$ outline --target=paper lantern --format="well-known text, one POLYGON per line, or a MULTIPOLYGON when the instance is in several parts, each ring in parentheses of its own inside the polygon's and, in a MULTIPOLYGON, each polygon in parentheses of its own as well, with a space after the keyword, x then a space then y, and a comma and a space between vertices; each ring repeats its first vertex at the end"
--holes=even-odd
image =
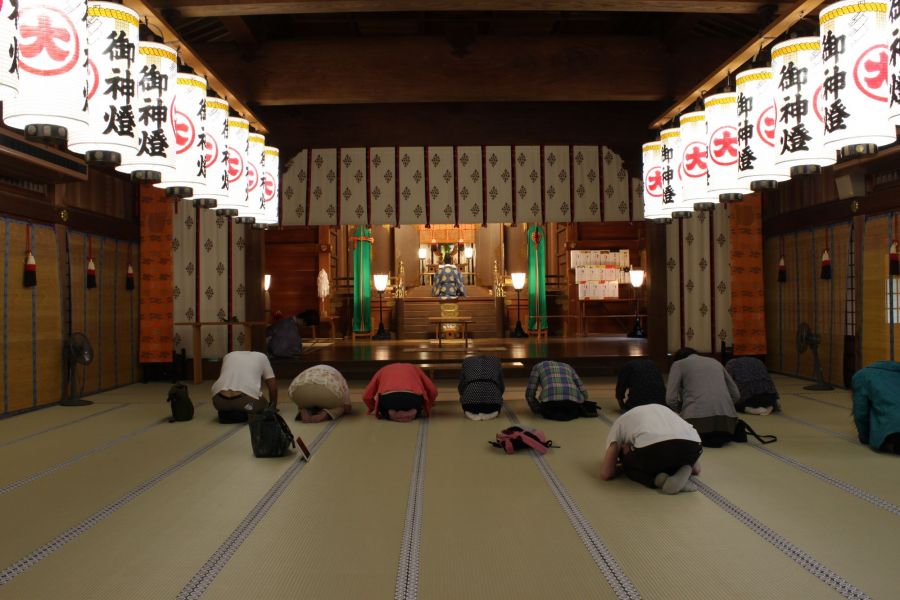
POLYGON ((249 136, 249 123, 246 119, 235 117, 228 117, 227 121, 226 148, 226 161, 223 173, 227 181, 228 191, 227 198, 218 200, 216 215, 236 217, 241 209, 247 209, 247 160, 249 136))
POLYGON ((205 180, 193 188, 193 195, 189 198, 197 206, 208 208, 216 208, 219 202, 227 202, 229 198, 228 178, 226 173, 228 160, 227 147, 229 104, 224 100, 209 96, 205 98, 206 116, 204 126, 204 154, 205 180))
POLYGON ((681 163, 682 158, 680 132, 679 128, 669 128, 661 131, 660 137, 662 144, 661 157, 663 190, 661 199, 662 205, 661 213, 674 218, 687 218, 692 216, 693 207, 681 204, 682 194, 681 163))
POLYGON ((69 151, 84 155, 87 163, 119 165, 122 155, 131 155, 137 151, 136 118, 132 108, 135 94, 135 72, 138 37, 139 17, 136 12, 121 5, 110 2, 89 2, 87 15, 88 83, 87 89, 88 123, 87 127, 70 130, 68 138, 69 151))
POLYGON ((265 137, 257 133, 249 133, 248 138, 247 166, 246 173, 247 203, 245 207, 240 210, 235 222, 253 223, 264 215, 264 205, 262 181, 265 157, 264 151, 265 147, 265 137))
POLYGON ((169 176, 175 169, 175 151, 170 122, 170 110, 175 89, 177 72, 177 54, 169 47, 159 43, 140 41, 138 45, 138 51, 136 64, 134 110, 136 122, 135 132, 138 142, 136 153, 123 155, 118 171, 131 174, 134 180, 148 183, 160 181, 163 175, 169 176))
POLYGON ((738 181, 739 148, 738 143, 738 107, 737 102, 738 94, 733 91, 709 96, 704 99, 708 136, 708 173, 708 193, 723 202, 740 201, 744 194, 752 193, 748 186, 738 181))
POLYGON ((169 133, 175 157, 175 169, 162 174, 162 180, 154 187, 165 188, 168 195, 182 198, 194 195, 194 190, 202 188, 206 182, 205 149, 205 124, 207 84, 204 77, 189 73, 177 73, 175 91, 170 108, 170 128, 169 133))
POLYGON ((88 71, 85 22, 87 7, 85 1, 57 2, 51 3, 44 0, 18 0, 18 26, 15 42, 18 53, 19 90, 17 95, 3 102, 4 124, 16 129, 24 129, 27 136, 47 140, 66 140, 69 130, 86 127, 88 120, 87 103, 88 71))
POLYGON ((0 5, 0 102, 14 98, 18 93, 19 82, 18 63, 18 46, 16 38, 16 33, 18 17, 17 5, 7 0, 1 0, 0 5))
POLYGON ((856 0, 845 0, 830 5, 820 12, 820 37, 823 68, 823 95, 824 105, 820 107, 825 134, 824 143, 826 149, 840 151, 844 157, 876 153, 877 147, 896 141, 895 126, 889 122, 888 97, 890 89, 889 73, 888 24, 887 2, 860 2, 856 0))
POLYGON ((774 92, 774 77, 771 67, 747 69, 736 76, 738 122, 737 131, 739 153, 738 158, 738 183, 754 191, 775 189, 778 182, 790 180, 788 169, 784 167, 775 167, 777 119, 774 92))
POLYGON ((682 182, 682 205, 689 210, 709 210, 718 202, 718 195, 709 193, 707 188, 708 160, 707 143, 708 139, 705 111, 700 111, 682 114, 679 121, 681 134, 682 156, 681 162, 682 182))
POLYGON ((644 207, 644 219, 656 221, 670 220, 670 215, 662 210, 662 202, 664 187, 662 176, 662 141, 657 141, 642 144, 643 170, 644 207))
POLYGON ((771 53, 772 60, 771 65, 774 74, 776 111, 776 167, 789 170, 791 175, 818 173, 822 167, 833 165, 836 161, 835 152, 824 149, 824 127, 821 114, 824 108, 823 89, 823 70, 820 53, 820 42, 818 37, 800 37, 773 46, 771 53))
POLYGON ((262 226, 269 225, 277 225, 279 222, 280 184, 279 177, 279 151, 276 147, 266 146, 264 150, 265 154, 265 159, 263 171, 263 179, 262 183, 264 207, 263 217, 257 218, 256 223, 262 226))

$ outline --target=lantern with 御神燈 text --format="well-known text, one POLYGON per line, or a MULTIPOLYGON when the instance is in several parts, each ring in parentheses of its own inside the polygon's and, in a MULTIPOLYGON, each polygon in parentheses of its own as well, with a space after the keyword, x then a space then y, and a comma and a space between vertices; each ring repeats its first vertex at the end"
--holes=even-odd
POLYGON ((662 141, 655 141, 642 144, 644 204, 644 218, 659 222, 672 220, 670 214, 663 210, 662 203, 664 187, 662 175, 662 141))
POLYGON ((247 161, 249 138, 249 123, 246 119, 235 117, 227 117, 227 157, 224 167, 224 174, 227 178, 228 194, 227 199, 219 199, 216 210, 217 215, 223 216, 238 217, 241 210, 246 210, 247 204, 247 161))
POLYGON ((682 201, 686 209, 693 210, 710 210, 718 201, 718 195, 709 193, 707 186, 708 161, 707 142, 707 130, 706 119, 704 110, 682 114, 679 120, 680 124, 682 152, 681 168, 682 176, 682 201))
POLYGON ((204 145, 204 151, 203 155, 205 174, 204 180, 200 185, 193 188, 193 196, 189 198, 197 206, 205 208, 216 208, 219 202, 227 202, 229 198, 229 190, 227 170, 228 162, 227 146, 229 105, 226 101, 216 97, 207 96, 205 100, 204 145))
POLYGON ((246 179, 247 191, 247 203, 245 208, 239 210, 237 222, 247 222, 252 223, 264 216, 264 206, 262 181, 265 157, 264 151, 265 147, 265 136, 254 132, 248 134, 248 145, 246 179))
POLYGON ((18 93, 19 80, 18 65, 18 47, 16 35, 18 16, 18 4, 10 1, 0 1, 0 102, 16 97, 18 93))
POLYGON ((279 151, 277 147, 266 146, 264 150, 265 156, 262 181, 262 192, 264 207, 263 217, 256 219, 256 224, 261 226, 270 225, 277 225, 279 221, 280 187, 279 172, 279 151))
POLYGON ((682 182, 681 165, 682 155, 681 150, 680 131, 677 127, 661 130, 660 139, 662 144, 661 155, 662 198, 661 213, 671 218, 686 218, 692 216, 692 208, 681 205, 682 195, 682 182))
POLYGON ((771 68, 753 68, 739 73, 736 77, 737 102, 738 172, 738 182, 754 191, 775 189, 777 183, 789 180, 788 168, 775 166, 776 148, 776 124, 777 120, 774 93, 774 76, 771 68))
POLYGON ((205 145, 205 125, 207 84, 205 78, 191 73, 177 73, 175 91, 170 107, 170 137, 175 158, 175 169, 162 174, 162 179, 155 187, 164 188, 169 196, 187 197, 192 195, 206 184, 205 145))
POLYGON ((706 97, 704 101, 707 122, 709 166, 708 191, 722 202, 740 201, 744 194, 752 193, 748 187, 738 181, 739 152, 738 141, 738 94, 734 92, 727 92, 706 97))

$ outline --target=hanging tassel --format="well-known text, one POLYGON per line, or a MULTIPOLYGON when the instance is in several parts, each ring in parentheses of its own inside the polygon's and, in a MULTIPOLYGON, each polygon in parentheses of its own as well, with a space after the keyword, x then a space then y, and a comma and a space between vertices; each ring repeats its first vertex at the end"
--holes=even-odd
POLYGON ((821 260, 821 271, 820 278, 823 280, 832 280, 832 272, 830 256, 827 247, 823 252, 821 260))
POLYGON ((134 290, 134 273, 131 264, 128 264, 127 269, 126 276, 125 289, 129 291, 134 290))
POLYGON ((785 261, 783 254, 779 260, 778 267, 778 273, 777 280, 779 283, 783 283, 787 280, 786 276, 786 272, 785 261))
POLYGON ((93 256, 92 245, 92 238, 88 236, 88 261, 86 277, 86 286, 89 290, 97 287, 96 280, 96 268, 92 256, 93 256))
POLYGON ((36 276, 36 262, 33 254, 31 250, 31 227, 29 224, 26 228, 26 255, 23 279, 23 283, 24 287, 35 287, 37 283, 36 276))

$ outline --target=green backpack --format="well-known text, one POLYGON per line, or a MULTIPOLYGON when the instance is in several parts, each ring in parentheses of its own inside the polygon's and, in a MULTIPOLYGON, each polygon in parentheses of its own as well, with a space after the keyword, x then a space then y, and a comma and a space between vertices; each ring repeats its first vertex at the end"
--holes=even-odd
POLYGON ((249 427, 253 452, 255 457, 282 457, 289 447, 295 447, 293 435, 287 423, 272 407, 268 406, 260 413, 250 420, 249 427))

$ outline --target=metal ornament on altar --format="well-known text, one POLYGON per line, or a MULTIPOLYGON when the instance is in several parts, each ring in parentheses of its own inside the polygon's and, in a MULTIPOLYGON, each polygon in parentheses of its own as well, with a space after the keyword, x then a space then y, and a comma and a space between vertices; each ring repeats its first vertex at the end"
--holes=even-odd
POLYGON ((18 47, 16 35, 18 16, 17 5, 5 0, 0 3, 0 102, 12 99, 18 94, 19 82, 18 59, 18 47))
POLYGON ((168 195, 178 197, 188 197, 204 187, 206 182, 205 149, 205 124, 207 83, 204 77, 188 73, 178 73, 176 77, 175 91, 170 108, 170 133, 175 160, 175 168, 172 172, 163 173, 161 182, 153 185, 166 189, 168 195))
POLYGON ((136 118, 134 111, 135 83, 139 19, 138 13, 119 4, 109 2, 88 2, 87 17, 88 81, 87 86, 88 127, 70 129, 68 139, 68 149, 75 153, 84 155, 87 163, 117 165, 121 163, 122 155, 132 155, 137 151, 136 118))
POLYGON ((227 117, 227 159, 224 166, 223 175, 227 178, 228 194, 226 198, 218 200, 216 215, 237 217, 240 210, 245 210, 247 205, 247 154, 249 138, 249 122, 245 119, 234 117, 227 117))
MULTIPOLYGON (((18 0, 18 25, 13 46, 7 49, 18 52, 18 95, 3 102, 3 120, 7 126, 25 131, 26 136, 37 139, 51 141, 65 140, 69 130, 86 127, 88 123, 87 101, 88 89, 88 71, 85 22, 87 7, 84 0, 72 0, 50 4, 42 0, 18 0)), ((4 10, 7 18, 13 14, 4 10)))
POLYGON ((662 177, 662 141, 656 141, 643 144, 642 149, 644 204, 644 218, 657 221, 664 221, 669 220, 669 215, 662 208, 662 200, 664 187, 662 177))
POLYGON ((821 56, 824 70, 822 106, 817 107, 822 119, 825 133, 824 144, 826 149, 840 151, 844 157, 875 153, 878 147, 896 141, 895 126, 889 122, 888 97, 890 91, 887 5, 883 2, 860 2, 856 0, 845 0, 830 5, 821 11, 819 18, 820 28, 821 56))
POLYGON ((790 180, 789 169, 775 166, 776 150, 777 111, 775 103, 775 78, 771 67, 744 70, 735 77, 736 82, 738 115, 737 130, 739 154, 738 161, 738 182, 742 185, 748 185, 752 191, 775 189, 777 183, 790 180))
POLYGON ((257 225, 277 225, 279 221, 280 187, 279 166, 280 159, 278 147, 265 146, 264 151, 265 157, 262 181, 262 194, 264 209, 261 217, 256 220, 257 225))
POLYGON ((175 167, 175 150, 170 127, 170 109, 174 95, 177 72, 177 55, 169 46, 153 42, 139 41, 136 61, 134 110, 136 122, 135 132, 138 142, 136 154, 122 154, 122 161, 117 171, 131 174, 133 180, 146 183, 156 183, 164 176, 170 176, 175 167))
POLYGON ((249 133, 248 138, 247 164, 246 173, 247 201, 246 206, 239 210, 237 222, 254 223, 264 216, 263 175, 265 156, 264 152, 265 146, 265 136, 257 133, 249 133))
POLYGON ((676 128, 661 130, 660 139, 662 143, 661 156, 661 172, 663 189, 661 200, 661 213, 667 217, 680 218, 688 218, 692 216, 693 206, 687 207, 682 204, 682 186, 681 161, 682 157, 680 135, 680 130, 676 128))
POLYGON ((193 195, 189 199, 197 206, 204 208, 216 208, 219 202, 227 202, 229 198, 227 167, 228 160, 227 145, 229 104, 224 100, 215 97, 207 96, 205 100, 204 143, 203 157, 206 176, 202 183, 193 189, 193 195))
POLYGON ((819 173, 823 167, 834 165, 836 161, 836 152, 824 149, 824 124, 821 112, 824 108, 823 87, 823 70, 819 37, 799 37, 773 46, 771 52, 771 67, 774 73, 777 122, 776 135, 776 167, 790 170, 791 175, 819 173))
POLYGON ((707 144, 708 138, 706 120, 704 110, 682 114, 679 121, 680 125, 682 152, 681 164, 682 180, 682 202, 686 209, 689 205, 692 210, 710 210, 714 204, 718 203, 718 195, 712 194, 707 190, 708 158, 707 144))
POLYGON ((708 190, 711 196, 716 196, 720 202, 740 201, 744 194, 752 193, 748 186, 738 181, 738 107, 737 100, 739 95, 733 91, 709 96, 704 99, 708 134, 708 169, 709 173, 708 190))

